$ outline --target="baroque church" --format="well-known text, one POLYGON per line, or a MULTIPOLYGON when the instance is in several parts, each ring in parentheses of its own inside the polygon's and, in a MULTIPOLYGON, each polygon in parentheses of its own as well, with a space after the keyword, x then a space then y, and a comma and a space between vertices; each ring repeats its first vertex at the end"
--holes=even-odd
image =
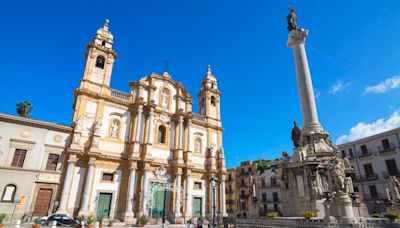
POLYGON ((199 104, 199 113, 192 113, 193 98, 181 83, 173 80, 167 71, 161 74, 152 73, 129 84, 129 93, 110 88, 112 69, 117 55, 113 48, 113 36, 109 30, 109 24, 107 19, 104 26, 98 30, 92 42, 88 44, 85 56, 86 63, 79 87, 74 91, 73 118, 71 142, 67 147, 58 208, 57 212, 75 215, 90 215, 114 218, 131 225, 142 215, 146 215, 153 219, 160 219, 164 217, 171 223, 182 223, 188 219, 202 217, 211 218, 214 209, 213 204, 215 198, 216 214, 220 217, 227 216, 225 205, 225 179, 226 173, 224 153, 222 143, 222 127, 220 115, 220 94, 217 81, 209 66, 201 82, 201 88, 198 94, 199 104), (211 177, 217 177, 216 191, 213 191, 211 177))

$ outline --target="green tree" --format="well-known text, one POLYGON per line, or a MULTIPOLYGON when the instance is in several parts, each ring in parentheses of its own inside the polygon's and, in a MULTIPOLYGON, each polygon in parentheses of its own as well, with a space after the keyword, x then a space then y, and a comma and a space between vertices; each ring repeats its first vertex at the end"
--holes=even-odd
POLYGON ((25 100, 25 101, 17 103, 16 106, 16 112, 22 117, 28 118, 31 113, 33 108, 30 102, 25 100))

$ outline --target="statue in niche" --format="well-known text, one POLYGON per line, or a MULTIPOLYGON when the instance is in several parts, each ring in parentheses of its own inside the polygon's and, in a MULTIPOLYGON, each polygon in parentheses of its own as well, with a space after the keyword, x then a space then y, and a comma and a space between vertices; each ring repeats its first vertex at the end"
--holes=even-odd
POLYGON ((117 120, 113 120, 111 127, 111 131, 110 133, 111 137, 117 138, 118 136, 119 125, 119 121, 117 120))
POLYGON ((291 133, 291 138, 293 142, 294 147, 297 148, 301 147, 301 131, 299 127, 296 122, 295 120, 294 122, 294 126, 291 133))
POLYGON ((153 173, 154 173, 154 176, 158 179, 164 178, 167 172, 166 167, 165 169, 164 165, 160 165, 162 166, 156 168, 153 173))
POLYGON ((400 200, 400 192, 399 194, 400 188, 400 183, 398 179, 394 176, 389 176, 389 185, 391 189, 393 200, 398 201, 396 200, 400 200))
POLYGON ((168 91, 164 89, 161 94, 161 106, 164 108, 168 108, 168 105, 169 95, 168 91))
POLYGON ((297 16, 295 11, 294 8, 290 8, 290 11, 287 17, 287 21, 288 25, 287 28, 289 32, 295 30, 299 29, 298 28, 297 23, 297 16))
POLYGON ((201 151, 201 139, 200 138, 196 138, 195 143, 195 152, 200 153, 201 151))
POLYGON ((82 123, 82 117, 80 117, 76 119, 74 128, 75 132, 77 132, 81 131, 82 125, 81 127, 82 123))

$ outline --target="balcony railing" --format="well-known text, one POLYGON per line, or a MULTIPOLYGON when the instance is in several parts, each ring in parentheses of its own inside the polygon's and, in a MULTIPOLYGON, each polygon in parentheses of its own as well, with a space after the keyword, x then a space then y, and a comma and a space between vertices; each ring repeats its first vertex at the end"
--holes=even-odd
POLYGON ((400 176, 400 170, 398 169, 397 168, 396 172, 392 172, 390 173, 385 171, 383 172, 382 173, 383 178, 386 179, 390 176, 400 176))
POLYGON ((364 157, 370 156, 374 154, 373 153, 372 149, 369 149, 368 147, 367 151, 361 152, 363 151, 360 151, 356 152, 357 157, 361 158, 364 157))
POLYGON ((111 89, 111 96, 122 99, 127 100, 129 99, 130 94, 128 93, 113 89, 111 89))
POLYGON ((360 176, 356 176, 353 180, 353 182, 357 182, 372 181, 380 179, 378 178, 380 177, 376 174, 372 174, 367 176, 362 175, 360 176))
POLYGON ((380 193, 376 193, 378 194, 364 194, 364 200, 383 200, 387 199, 387 198, 386 194, 380 193))
POLYGON ((394 143, 390 143, 390 146, 385 148, 382 146, 378 146, 378 149, 379 153, 384 154, 382 153, 395 152, 396 148, 396 147, 394 143))
POLYGON ((206 118, 196 113, 193 113, 193 118, 200 121, 204 121, 205 119, 206 118))

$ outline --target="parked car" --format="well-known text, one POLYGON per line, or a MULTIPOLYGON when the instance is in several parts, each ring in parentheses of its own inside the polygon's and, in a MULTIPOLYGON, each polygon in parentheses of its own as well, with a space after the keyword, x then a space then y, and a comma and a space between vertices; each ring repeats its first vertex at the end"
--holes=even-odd
POLYGON ((43 217, 42 220, 41 224, 44 225, 52 225, 53 221, 57 221, 57 225, 64 226, 74 226, 79 223, 78 221, 70 217, 66 214, 53 214, 47 217, 43 217))

